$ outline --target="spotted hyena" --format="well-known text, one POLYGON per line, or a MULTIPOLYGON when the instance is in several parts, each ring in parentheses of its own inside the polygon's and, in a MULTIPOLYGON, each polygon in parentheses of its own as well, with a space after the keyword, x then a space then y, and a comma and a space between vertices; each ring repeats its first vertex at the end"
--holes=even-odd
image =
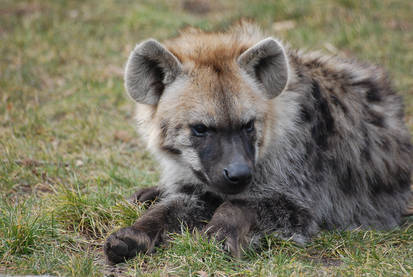
POLYGON ((109 236, 104 247, 109 262, 116 263, 135 256, 139 252, 148 252, 161 242, 166 232, 178 232, 182 224, 201 230, 207 235, 217 237, 234 256, 239 256, 241 247, 253 238, 270 233, 303 244, 321 229, 350 230, 356 228, 388 229, 397 226, 408 203, 413 150, 408 130, 403 122, 403 107, 401 97, 396 94, 385 73, 378 67, 340 58, 311 53, 307 54, 288 48, 272 37, 267 38, 253 25, 241 23, 225 33, 207 33, 193 29, 185 31, 178 37, 161 43, 151 39, 138 44, 130 55, 125 72, 125 86, 131 98, 137 102, 136 116, 139 132, 160 164, 162 175, 159 186, 138 191, 135 195, 135 201, 158 200, 134 225, 119 230, 109 236))

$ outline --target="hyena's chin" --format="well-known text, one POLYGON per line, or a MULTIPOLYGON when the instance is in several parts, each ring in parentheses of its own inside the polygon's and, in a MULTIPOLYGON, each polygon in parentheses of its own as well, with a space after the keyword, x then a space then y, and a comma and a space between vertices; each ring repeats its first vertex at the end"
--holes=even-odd
POLYGON ((218 192, 227 195, 233 195, 241 193, 248 187, 248 184, 246 184, 242 186, 235 186, 237 185, 232 186, 224 185, 214 185, 214 189, 218 192))

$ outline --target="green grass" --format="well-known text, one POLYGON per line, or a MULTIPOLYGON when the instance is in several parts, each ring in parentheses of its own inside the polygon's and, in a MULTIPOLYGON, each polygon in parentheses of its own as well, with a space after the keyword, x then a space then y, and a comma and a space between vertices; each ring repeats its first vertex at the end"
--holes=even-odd
POLYGON ((122 79, 122 69, 130 50, 140 40, 151 37, 161 40, 177 34, 179 29, 189 25, 209 30, 220 30, 242 17, 252 18, 271 34, 281 38, 295 47, 354 57, 383 65, 393 77, 396 86, 405 99, 407 124, 413 133, 413 26, 412 22, 413 2, 404 0, 334 0, 214 1, 208 13, 199 14, 183 9, 182 0, 165 1, 99 0, 84 1, 42 0, 24 1, 2 0, 0 7, 0 274, 48 274, 66 276, 99 276, 111 272, 134 276, 142 274, 151 276, 178 275, 254 276, 261 275, 373 275, 406 276, 413 273, 413 220, 399 229, 386 233, 367 231, 322 233, 305 248, 271 237, 264 239, 260 249, 248 251, 242 260, 232 259, 215 244, 184 230, 182 234, 174 234, 170 243, 159 248, 155 254, 139 257, 116 269, 105 267, 101 245, 108 233, 122 226, 128 226, 144 211, 129 204, 124 200, 139 187, 155 185, 159 177, 156 166, 135 134, 133 126, 133 105, 125 95, 122 79), (277 22, 287 22, 292 28, 281 28, 277 22))

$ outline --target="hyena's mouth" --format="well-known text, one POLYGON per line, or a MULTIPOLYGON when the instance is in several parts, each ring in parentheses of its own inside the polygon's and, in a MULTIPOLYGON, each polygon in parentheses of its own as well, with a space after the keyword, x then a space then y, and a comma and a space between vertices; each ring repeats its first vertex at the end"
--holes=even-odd
POLYGON ((223 178, 214 178, 219 179, 214 182, 209 181, 209 178, 201 171, 193 169, 192 170, 195 176, 210 189, 215 192, 226 194, 237 194, 243 192, 250 183, 252 178, 251 172, 250 172, 249 168, 244 168, 241 166, 231 170, 224 169, 222 174, 223 178))
POLYGON ((230 184, 226 183, 217 185, 215 187, 221 192, 225 194, 237 194, 242 192, 247 188, 250 183, 251 178, 249 178, 249 180, 241 182, 234 182, 230 184))

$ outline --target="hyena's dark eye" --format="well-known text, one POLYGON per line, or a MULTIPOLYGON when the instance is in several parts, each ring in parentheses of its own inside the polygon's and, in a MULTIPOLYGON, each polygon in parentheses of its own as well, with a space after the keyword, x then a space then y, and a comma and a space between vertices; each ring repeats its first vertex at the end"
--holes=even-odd
POLYGON ((250 120, 244 127, 244 128, 247 132, 251 132, 254 131, 254 120, 250 120))
POLYGON ((196 136, 201 137, 206 135, 208 130, 208 128, 203 124, 197 124, 192 126, 191 127, 192 133, 196 136))

